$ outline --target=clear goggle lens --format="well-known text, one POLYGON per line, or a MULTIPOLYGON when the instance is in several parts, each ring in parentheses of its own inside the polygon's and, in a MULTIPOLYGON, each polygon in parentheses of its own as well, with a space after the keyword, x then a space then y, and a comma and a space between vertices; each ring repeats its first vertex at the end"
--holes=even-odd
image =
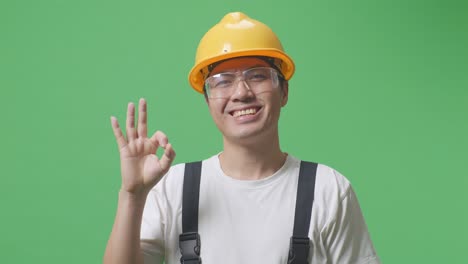
POLYGON ((255 94, 266 92, 269 92, 279 87, 279 82, 278 73, 275 69, 268 67, 257 67, 245 70, 241 72, 225 72, 216 74, 209 77, 205 80, 205 90, 209 98, 229 98, 234 92, 239 85, 239 82, 243 82, 244 87, 255 94))

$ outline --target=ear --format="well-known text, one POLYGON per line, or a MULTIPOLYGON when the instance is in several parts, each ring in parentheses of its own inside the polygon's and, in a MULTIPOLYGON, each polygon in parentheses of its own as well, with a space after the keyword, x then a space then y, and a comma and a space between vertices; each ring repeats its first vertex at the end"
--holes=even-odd
POLYGON ((288 98, 289 86, 288 81, 284 81, 283 87, 282 89, 282 93, 281 106, 283 107, 287 104, 288 100, 288 98))

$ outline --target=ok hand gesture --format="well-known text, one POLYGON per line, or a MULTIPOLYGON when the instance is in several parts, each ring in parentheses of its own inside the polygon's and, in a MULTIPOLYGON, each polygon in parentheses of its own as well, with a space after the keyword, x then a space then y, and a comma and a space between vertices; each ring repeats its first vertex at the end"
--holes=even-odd
POLYGON ((128 104, 126 126, 126 139, 123 135, 116 117, 111 117, 111 123, 120 153, 122 184, 121 190, 136 195, 146 195, 152 187, 156 185, 162 177, 169 169, 175 157, 175 153, 165 134, 160 131, 155 132, 151 138, 147 138, 147 105, 145 99, 140 99, 139 104, 138 125, 135 129, 135 106, 132 102, 128 104), (160 146, 164 149, 164 153, 159 159, 155 152, 160 146))

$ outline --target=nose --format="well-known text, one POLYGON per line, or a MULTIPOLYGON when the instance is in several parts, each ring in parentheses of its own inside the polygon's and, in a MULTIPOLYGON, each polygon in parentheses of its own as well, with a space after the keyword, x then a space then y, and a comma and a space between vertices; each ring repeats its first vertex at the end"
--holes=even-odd
POLYGON ((238 81, 234 88, 235 90, 233 91, 232 100, 237 101, 244 101, 248 99, 250 99, 255 96, 255 95, 245 80, 239 79, 238 80, 238 81))

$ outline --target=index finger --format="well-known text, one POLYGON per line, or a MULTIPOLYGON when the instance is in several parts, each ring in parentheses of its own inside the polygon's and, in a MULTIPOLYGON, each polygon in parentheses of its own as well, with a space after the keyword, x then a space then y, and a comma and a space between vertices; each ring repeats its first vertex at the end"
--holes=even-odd
POLYGON ((168 138, 167 137, 162 131, 156 131, 150 139, 150 140, 154 145, 158 147, 161 146, 164 148, 165 148, 168 142, 168 138))

